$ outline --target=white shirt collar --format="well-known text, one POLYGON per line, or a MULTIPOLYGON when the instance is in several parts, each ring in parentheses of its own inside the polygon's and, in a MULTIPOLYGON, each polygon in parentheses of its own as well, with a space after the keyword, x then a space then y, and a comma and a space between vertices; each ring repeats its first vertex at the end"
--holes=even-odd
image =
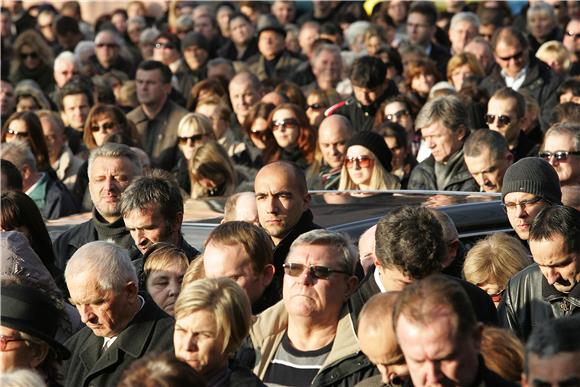
POLYGON ((504 79, 506 83, 506 86, 511 88, 515 91, 519 91, 518 90, 522 85, 526 77, 528 69, 528 65, 527 65, 514 77, 509 76, 502 68, 501 73, 501 74, 504 79))
POLYGON ((381 280, 380 275, 379 268, 375 266, 375 271, 374 269, 373 277, 375 281, 381 292, 382 293, 386 292, 386 290, 381 280))

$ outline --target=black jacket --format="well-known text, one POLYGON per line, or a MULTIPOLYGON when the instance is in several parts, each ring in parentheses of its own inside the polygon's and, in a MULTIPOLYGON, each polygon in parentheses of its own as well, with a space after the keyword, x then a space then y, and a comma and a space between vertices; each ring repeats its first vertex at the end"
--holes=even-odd
POLYGON ((429 54, 429 58, 433 60, 437 66, 438 71, 442 77, 442 79, 446 79, 447 68, 447 64, 451 57, 450 53, 448 49, 438 44, 432 43, 431 50, 429 54))
POLYGON ((233 61, 242 61, 244 62, 256 55, 259 54, 257 42, 259 41, 254 36, 248 44, 242 56, 238 59, 238 52, 236 47, 234 43, 229 39, 227 39, 226 44, 221 47, 217 50, 218 56, 224 58, 229 59, 233 61))
MULTIPOLYGON (((450 191, 456 191, 479 192, 479 187, 469 172, 463 158, 463 148, 457 157, 452 156, 446 167, 448 177, 444 187, 439 190, 450 191)), ((431 155, 415 167, 411 173, 408 185, 408 189, 413 190, 438 190, 437 181, 437 177, 435 171, 435 158, 431 155)))
POLYGON ((78 213, 79 211, 79 207, 76 200, 64 184, 55 178, 49 173, 47 173, 46 191, 45 198, 45 205, 41 212, 44 218, 49 219, 54 219, 78 213))
POLYGON ((67 341, 65 345, 71 352, 71 358, 66 361, 64 365, 65 385, 70 387, 93 386, 116 386, 122 374, 133 362, 149 352, 173 351, 173 341, 174 319, 161 310, 147 294, 141 294, 145 300, 144 306, 104 353, 100 354, 104 339, 95 335, 88 327, 84 328, 67 341))
POLYGON ((580 285, 576 285, 569 294, 562 294, 549 284, 541 272, 537 264, 532 264, 512 277, 509 281, 498 309, 501 326, 511 330, 525 342, 529 336, 533 327, 538 325, 547 320, 576 314, 580 314, 580 285))
MULTIPOLYGON (((522 85, 518 91, 528 91, 540 105, 541 110, 540 115, 540 122, 542 130, 546 132, 549 127, 553 111, 558 102, 557 90, 562 79, 552 71, 549 66, 542 62, 532 58, 529 63, 528 72, 522 85)), ((493 70, 491 74, 482 81, 481 85, 488 93, 491 97, 497 90, 506 86, 504 78, 501 75, 501 68, 497 65, 493 70)))

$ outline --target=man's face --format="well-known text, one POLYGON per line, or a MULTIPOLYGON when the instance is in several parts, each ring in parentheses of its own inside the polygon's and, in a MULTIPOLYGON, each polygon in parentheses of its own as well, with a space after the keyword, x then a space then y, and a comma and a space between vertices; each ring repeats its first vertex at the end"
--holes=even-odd
POLYGON ((487 116, 493 116, 493 122, 488 124, 489 129, 499 132, 507 141, 510 148, 516 145, 520 131, 520 120, 517 116, 516 109, 516 101, 510 98, 508 99, 500 99, 492 97, 488 103, 488 109, 487 116), (501 120, 506 120, 510 123, 502 123, 501 120))
POLYGON ((346 150, 346 144, 349 139, 348 132, 338 123, 333 124, 329 121, 329 125, 324 123, 324 120, 320 127, 318 140, 323 159, 326 164, 333 169, 341 168, 344 161, 346 150))
POLYGON ((156 104, 160 103, 165 100, 171 89, 171 85, 163 82, 161 71, 156 69, 157 70, 138 70, 136 76, 136 84, 137 96, 139 103, 143 105, 156 104))
POLYGON ((63 105, 63 111, 66 118, 67 123, 72 127, 78 130, 82 130, 89 112, 90 108, 87 96, 83 93, 84 94, 74 94, 65 96, 62 101, 63 105))
POLYGON ((205 65, 209 57, 208 51, 198 46, 194 45, 187 47, 184 51, 184 58, 189 68, 193 70, 199 69, 205 65))
POLYGON ((466 154, 464 157, 467 168, 480 187, 486 192, 501 192, 503 178, 507 169, 511 164, 512 160, 512 156, 510 152, 501 158, 495 158, 490 151, 489 148, 483 147, 479 155, 478 156, 468 157, 466 154))
POLYGON ((2 80, 0 83, 0 111, 3 116, 7 116, 14 112, 16 104, 16 100, 13 88, 11 84, 2 80))
POLYGON ((194 32, 200 33, 209 41, 213 40, 217 33, 216 27, 213 24, 209 15, 200 15, 199 17, 195 18, 194 23, 194 32))
POLYGON ((117 335, 124 330, 133 316, 131 314, 132 308, 128 308, 131 304, 137 302, 137 289, 136 284, 132 283, 126 285, 121 292, 110 290, 106 291, 100 288, 95 274, 86 272, 82 272, 66 278, 67 285, 69 290, 71 303, 76 307, 79 312, 81 320, 97 337, 112 337, 117 335))
POLYGON ((299 45, 301 48, 303 54, 309 57, 312 52, 312 47, 314 42, 319 36, 319 28, 308 24, 303 27, 300 30, 298 38, 299 40, 299 45))
POLYGON ((525 204, 522 209, 520 203, 535 199, 537 197, 533 194, 522 192, 511 192, 505 195, 504 202, 507 207, 507 216, 513 229, 514 229, 520 239, 524 240, 528 240, 530 227, 534 219, 540 211, 546 204, 545 200, 534 203, 525 204), (509 205, 518 204, 514 207, 509 205))
POLYGON ((61 61, 55 62, 54 71, 54 78, 56 83, 59 88, 62 88, 66 82, 68 82, 73 76, 78 74, 78 70, 73 62, 65 61, 61 61))
POLYGON ((254 27, 243 18, 242 17, 238 17, 230 21, 230 37, 234 44, 241 45, 245 45, 250 41, 253 36, 255 31, 254 27))
POLYGON ((403 273, 395 267, 386 267, 378 265, 376 260, 375 263, 376 267, 379 272, 379 277, 386 291, 401 291, 407 286, 416 281, 411 277, 403 273))
POLYGON ((551 239, 533 240, 529 240, 530 249, 534 260, 539 266, 542 273, 550 285, 560 292, 568 294, 580 281, 580 254, 574 253, 567 253, 565 243, 564 236, 558 235, 551 239))
POLYGON ((327 50, 323 50, 313 62, 312 71, 316 78, 319 85, 322 85, 328 83, 334 86, 340 81, 342 69, 342 60, 340 55, 334 52, 327 50))
POLYGON ((276 244, 297 224, 304 211, 309 207, 310 195, 306 192, 301 192, 292 171, 287 168, 276 165, 274 166, 268 166, 259 171, 255 180, 255 189, 259 220, 261 225, 268 233, 276 244))
POLYGON ((54 125, 52 120, 48 118, 40 118, 41 123, 43 132, 48 150, 50 160, 51 159, 57 159, 61 155, 66 139, 64 132, 54 125))
POLYGON ((494 56, 499 66, 511 77, 515 77, 525 66, 528 60, 527 56, 528 54, 527 49, 525 49, 518 43, 508 43, 504 40, 499 40, 496 45, 494 56))
POLYGON ((352 88, 356 99, 364 106, 369 106, 374 102, 381 96, 385 89, 385 85, 382 85, 373 89, 369 89, 364 87, 356 86, 353 85, 352 88))
POLYGON ((113 65, 116 61, 119 55, 120 49, 118 42, 116 40, 114 35, 110 33, 102 33, 97 36, 95 43, 95 53, 97 58, 100 63, 104 68, 108 68, 113 65))
POLYGON ((161 242, 168 242, 176 245, 178 242, 181 223, 181 219, 166 219, 161 212, 158 205, 152 203, 148 208, 140 209, 136 209, 123 215, 126 228, 128 229, 137 247, 143 255, 154 243, 161 242))
POLYGON ((539 40, 543 40, 553 31, 554 25, 555 20, 546 12, 542 11, 536 11, 529 14, 527 20, 528 30, 533 37, 539 40))
POLYGON ((295 17, 296 13, 296 9, 293 1, 275 1, 272 5, 271 9, 272 13, 278 20, 282 25, 292 23, 295 17))
POLYGON ((250 80, 242 78, 243 79, 234 80, 229 84, 230 97, 234 111, 240 123, 242 123, 245 118, 248 114, 250 108, 260 100, 259 92, 254 88, 250 80))
POLYGON ((572 53, 580 52, 580 20, 576 19, 572 19, 568 24, 564 32, 564 36, 563 41, 564 46, 572 53))
POLYGON ((153 53, 153 60, 161 62, 168 65, 174 62, 180 58, 180 54, 177 46, 172 42, 166 38, 162 37, 156 40, 153 53))
POLYGON ((478 35, 478 30, 476 26, 470 22, 465 20, 457 23, 454 28, 449 30, 449 37, 452 44, 452 49, 454 54, 458 54, 462 52, 469 41, 478 35))
MULTIPOLYGON (((373 328, 369 329, 362 320, 359 324, 358 337, 361 349, 370 361, 376 366, 380 373, 384 384, 391 385, 395 378, 401 379, 408 376, 408 370, 403 356, 398 347, 397 340, 394 333, 390 327, 385 327, 383 331, 373 328)), ((389 318, 389 324, 391 323, 389 318)))
POLYGON ((267 60, 273 60, 276 56, 282 52, 285 46, 285 41, 283 36, 278 32, 271 30, 267 30, 260 33, 258 39, 258 48, 262 56, 267 60))
POLYGON ((464 51, 473 54, 486 72, 491 68, 491 64, 493 63, 494 59, 490 51, 484 44, 475 42, 471 42, 465 46, 464 51))
POLYGON ((283 301, 290 317, 305 317, 328 324, 329 321, 337 320, 341 309, 348 296, 356 284, 352 277, 346 274, 333 272, 327 279, 316 278, 309 270, 309 266, 322 266, 336 270, 345 270, 344 266, 340 267, 337 252, 332 246, 316 245, 299 245, 290 251, 286 261, 290 264, 300 264, 305 265, 304 270, 295 277, 285 272, 283 282, 283 301))
POLYGON ((408 37, 411 44, 416 45, 428 45, 434 32, 434 27, 428 24, 428 18, 424 15, 415 12, 408 15, 407 20, 406 28, 408 37))
POLYGON ((431 153, 436 161, 440 163, 444 163, 456 152, 463 146, 464 129, 460 129, 454 132, 439 122, 435 122, 421 129, 422 136, 431 151, 431 153))
POLYGON ((253 267, 251 258, 249 257, 242 244, 227 245, 210 241, 205 247, 203 255, 205 274, 207 278, 227 277, 235 280, 246 293, 252 304, 259 300, 267 286, 271 283, 273 276, 273 266, 261 273, 256 273, 253 267), (272 274, 268 275, 267 271, 272 274))
POLYGON ((481 326, 467 337, 460 337, 454 330, 451 317, 449 311, 443 310, 426 326, 419 324, 409 319, 403 314, 399 316, 396 327, 396 334, 402 350, 414 385, 418 387, 429 386, 471 386, 477 376, 481 337, 481 326))
MULTIPOLYGON (((557 172, 561 185, 575 185, 580 184, 580 155, 575 155, 569 154, 566 158, 559 161, 552 155, 547 159, 552 166, 557 172)), ((552 134, 545 138, 542 151, 553 153, 561 151, 578 151, 573 147, 574 142, 572 136, 564 133, 560 134, 552 134)))
POLYGON ((577 365, 580 364, 580 350, 573 352, 561 352, 557 354, 544 357, 539 357, 533 353, 529 354, 528 360, 529 368, 528 374, 523 374, 522 383, 522 387, 549 386, 576 386, 580 385, 580 367, 577 365))
POLYGON ((135 176, 132 164, 127 158, 118 158, 98 157, 93 161, 89 175, 89 189, 92 201, 97 211, 106 219, 110 221, 117 219, 121 216, 120 209, 120 202, 121 194, 127 187, 135 176))

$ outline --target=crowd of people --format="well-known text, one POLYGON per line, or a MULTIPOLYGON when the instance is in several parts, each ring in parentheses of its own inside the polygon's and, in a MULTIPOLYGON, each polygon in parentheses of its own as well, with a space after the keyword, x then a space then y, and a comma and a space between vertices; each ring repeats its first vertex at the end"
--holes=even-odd
POLYGON ((548 0, 513 5, 509 2, 353 1, 190 2, 173 0, 164 5, 134 0, 87 19, 80 2, 38 3, 25 8, 21 1, 4 1, 0 14, 1 60, 0 102, 1 124, 1 253, 0 384, 31 386, 432 386, 580 385, 580 7, 576 1, 548 0), (347 236, 320 228, 310 208, 312 189, 363 197, 390 190, 482 192, 497 193, 514 233, 496 233, 468 246, 463 244, 451 217, 440 210, 409 205, 394 209, 361 235, 356 246, 347 236), (186 199, 225 198, 224 218, 201 246, 191 246, 181 233, 186 199), (89 211, 90 217, 51 240, 46 221, 89 211))

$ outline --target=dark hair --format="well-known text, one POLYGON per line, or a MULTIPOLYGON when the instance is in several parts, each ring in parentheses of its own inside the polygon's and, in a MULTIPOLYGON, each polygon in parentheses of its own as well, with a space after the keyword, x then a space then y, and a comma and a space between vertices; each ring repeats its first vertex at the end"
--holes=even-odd
POLYGON ((18 112, 14 113, 7 119, 2 128, 1 138, 1 142, 6 142, 6 138, 10 123, 16 120, 21 120, 25 122, 29 135, 28 134, 29 141, 27 141, 34 156, 37 170, 44 172, 48 172, 52 171, 50 164, 47 147, 41 123, 37 115, 33 112, 28 111, 26 112, 18 112))
POLYGON ((181 50, 181 43, 179 38, 175 35, 169 32, 162 32, 162 33, 158 35, 155 41, 157 41, 162 38, 167 40, 174 45, 174 47, 179 53, 181 50))
POLYGON ((240 18, 244 19, 247 23, 252 24, 252 23, 248 16, 245 14, 241 12, 236 12, 232 14, 229 19, 228 25, 231 24, 234 19, 240 18))
POLYGON ((565 122, 576 123, 580 122, 580 110, 579 105, 573 102, 568 102, 557 105, 553 113, 553 117, 552 122, 555 123, 563 123, 565 122))
POLYGON ((378 223, 376 233, 376 257, 384 268, 393 267, 414 279, 421 279, 442 269, 442 262, 447 252, 447 246, 443 236, 443 232, 440 222, 429 209, 421 207, 411 207, 407 206, 396 209, 383 217, 378 223))
POLYGON ((58 93, 58 107, 60 111, 64 111, 63 101, 66 96, 73 95, 83 94, 86 96, 89 106, 93 106, 94 102, 92 91, 94 84, 90 80, 90 86, 86 80, 79 77, 75 77, 70 80, 62 87, 58 93))
POLYGON ((296 105, 301 107, 306 105, 306 98, 301 88, 295 83, 288 81, 283 81, 275 87, 273 91, 277 92, 283 95, 287 98, 288 102, 296 105))
POLYGON ((381 53, 386 53, 389 59, 387 64, 387 68, 390 66, 394 67, 399 75, 403 74, 404 70, 401 56, 397 49, 386 45, 382 45, 376 52, 375 56, 380 56, 381 53))
POLYGON ((399 124, 394 122, 385 121, 374 131, 384 137, 394 137, 396 141, 396 146, 399 147, 407 148, 407 134, 405 128, 399 124))
POLYGON ((81 32, 79 26, 79 22, 75 19, 69 16, 59 16, 56 21, 55 26, 55 30, 57 35, 76 34, 80 34, 81 32))
POLYGON ((369 89, 373 89, 385 83, 387 66, 378 58, 371 56, 363 56, 355 60, 352 66, 350 74, 350 78, 353 85, 369 89))
POLYGON ((580 316, 569 316, 561 318, 545 320, 542 324, 535 326, 531 333, 526 345, 526 349, 524 367, 524 371, 526 375, 529 373, 529 358, 532 353, 540 358, 544 358, 553 356, 563 352, 576 352, 580 351, 580 316))
POLYGON ((570 92, 575 96, 580 96, 580 79, 573 77, 574 78, 569 78, 565 80, 560 85, 557 90, 557 95, 560 96, 565 93, 570 92))
POLYGON ((153 60, 147 60, 140 63, 138 67, 138 70, 148 71, 159 70, 162 76, 162 79, 165 84, 170 84, 172 77, 172 73, 169 67, 161 62, 153 60))
POLYGON ((98 103, 94 106, 90 110, 86 120, 83 132, 83 141, 89 150, 91 150, 97 147, 91 128, 93 125, 95 119, 105 116, 113 120, 119 128, 119 132, 126 138, 132 142, 126 145, 141 147, 140 136, 138 133, 134 123, 126 118, 126 114, 118 107, 114 105, 98 103))
POLYGON ((507 99, 511 99, 516 101, 516 106, 515 108, 517 117, 520 118, 524 117, 526 110, 526 104, 524 96, 518 92, 509 87, 505 87, 498 90, 493 94, 491 98, 500 99, 504 100, 507 99))
POLYGON ((522 32, 515 28, 510 26, 511 27, 504 27, 497 29, 494 33, 492 37, 491 44, 493 51, 495 51, 497 44, 500 40, 504 41, 508 44, 512 44, 517 41, 521 47, 523 51, 530 47, 528 41, 525 36, 522 32))
POLYGON ((560 236, 564 239, 566 252, 568 254, 580 254, 580 211, 576 210, 575 208, 561 205, 553 205, 551 206, 545 206, 534 219, 530 228, 529 237, 530 241, 550 240, 560 236))
POLYGON ((191 111, 195 111, 198 102, 202 91, 208 91, 218 96, 230 107, 230 103, 228 94, 222 83, 217 79, 204 79, 204 80, 197 82, 190 90, 186 106, 187 110, 191 111))
POLYGON ((486 149, 488 149, 492 158, 495 160, 502 158, 509 150, 507 142, 503 136, 498 132, 487 129, 474 130, 467 139, 464 145, 464 155, 468 157, 477 157, 486 149))
POLYGON ((6 176, 6 180, 3 180, 3 184, 0 188, 3 192, 7 191, 12 190, 22 191, 23 187, 22 176, 20 172, 17 168, 13 163, 9 161, 4 159, 0 159, 0 169, 3 176, 6 176))
POLYGON ((411 6, 407 14, 408 16, 412 13, 418 13, 426 17, 428 22, 430 26, 434 26, 437 20, 437 10, 434 4, 430 1, 420 1, 418 2, 414 2, 411 6))

